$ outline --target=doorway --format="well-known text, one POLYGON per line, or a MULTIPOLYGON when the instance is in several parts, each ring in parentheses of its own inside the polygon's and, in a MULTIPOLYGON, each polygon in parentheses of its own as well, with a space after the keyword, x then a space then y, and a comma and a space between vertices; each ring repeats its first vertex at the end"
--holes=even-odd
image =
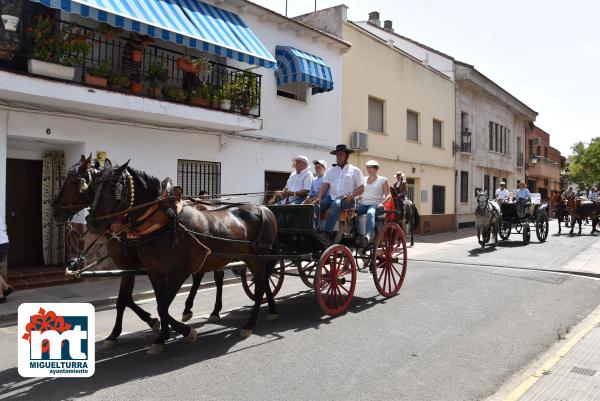
POLYGON ((284 189, 291 173, 287 172, 265 171, 265 188, 264 186, 265 194, 264 203, 265 205, 272 196, 269 192, 276 191, 284 189))
POLYGON ((42 213, 42 160, 28 160, 7 158, 6 193, 6 221, 10 244, 10 251, 8 261, 8 268, 12 268, 28 266, 43 266, 42 213))

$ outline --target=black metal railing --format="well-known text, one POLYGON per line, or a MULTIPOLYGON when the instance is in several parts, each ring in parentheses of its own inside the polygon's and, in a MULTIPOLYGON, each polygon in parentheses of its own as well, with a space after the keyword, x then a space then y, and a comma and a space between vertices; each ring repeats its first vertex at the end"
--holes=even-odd
POLYGON ((67 39, 85 40, 88 47, 87 51, 80 48, 64 50, 53 56, 49 62, 70 64, 75 70, 74 79, 67 81, 142 96, 254 116, 260 117, 261 75, 222 64, 206 58, 192 56, 159 46, 146 37, 123 31, 118 31, 102 25, 92 28, 61 20, 58 13, 46 8, 44 17, 37 13, 29 13, 31 7, 23 7, 19 29, 15 32, 0 34, 0 69, 31 74, 27 61, 40 55, 31 36, 38 26, 38 18, 47 18, 52 24, 50 40, 56 38, 57 32, 67 32, 67 39), (137 58, 141 51, 141 60, 137 58))

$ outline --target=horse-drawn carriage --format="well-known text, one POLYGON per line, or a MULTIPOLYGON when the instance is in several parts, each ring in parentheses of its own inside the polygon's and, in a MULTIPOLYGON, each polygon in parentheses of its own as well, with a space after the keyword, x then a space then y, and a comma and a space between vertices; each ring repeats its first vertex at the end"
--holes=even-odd
MULTIPOLYGON (((276 216, 278 229, 276 255, 280 260, 268 282, 274 296, 280 290, 285 276, 299 276, 305 285, 315 290, 317 301, 324 312, 331 316, 337 315, 347 310, 353 297, 358 271, 362 269, 369 269, 379 293, 386 297, 391 297, 399 291, 403 283, 407 267, 407 247, 404 233, 398 224, 385 221, 385 216, 378 216, 376 223, 376 234, 368 245, 361 233, 361 224, 357 224, 363 216, 356 216, 353 210, 345 211, 340 215, 338 233, 332 245, 325 244, 318 236, 314 221, 314 210, 312 205, 280 205, 268 207, 276 216)), ((242 282, 244 289, 249 297, 255 300, 253 274, 244 271, 242 282)))
POLYGON ((535 227, 537 239, 541 242, 546 241, 549 229, 549 221, 547 211, 547 205, 542 203, 539 194, 531 194, 531 201, 527 202, 523 200, 517 201, 505 201, 500 203, 501 215, 500 229, 499 234, 502 240, 506 240, 510 237, 511 233, 521 234, 524 243, 529 244, 531 236, 531 229, 535 227))

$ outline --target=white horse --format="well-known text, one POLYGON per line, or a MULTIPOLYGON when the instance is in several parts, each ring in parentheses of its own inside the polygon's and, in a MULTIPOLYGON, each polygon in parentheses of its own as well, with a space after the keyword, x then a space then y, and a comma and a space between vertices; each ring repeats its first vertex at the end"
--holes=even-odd
POLYGON ((500 228, 501 212, 499 204, 495 200, 490 201, 488 198, 487 191, 478 191, 477 196, 477 207, 474 213, 476 217, 477 236, 478 240, 482 247, 485 247, 485 244, 490 241, 491 234, 493 234, 495 246, 497 242, 498 232, 500 228))

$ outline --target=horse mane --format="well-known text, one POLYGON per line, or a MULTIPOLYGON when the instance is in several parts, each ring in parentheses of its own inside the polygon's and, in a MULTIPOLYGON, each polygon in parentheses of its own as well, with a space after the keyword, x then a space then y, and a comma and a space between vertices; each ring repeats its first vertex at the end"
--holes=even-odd
POLYGON ((161 187, 161 183, 158 178, 143 171, 129 167, 128 166, 128 170, 133 177, 137 179, 145 190, 150 190, 155 191, 157 195, 160 193, 161 187))

